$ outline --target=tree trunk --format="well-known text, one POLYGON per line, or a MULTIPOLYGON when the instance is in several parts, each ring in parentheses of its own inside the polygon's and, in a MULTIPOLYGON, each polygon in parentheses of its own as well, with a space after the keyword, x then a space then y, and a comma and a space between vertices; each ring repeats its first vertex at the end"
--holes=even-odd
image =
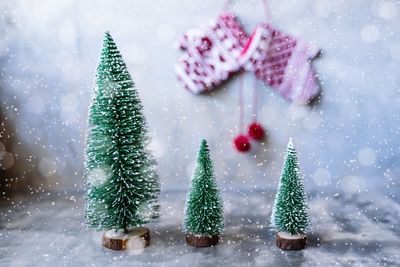
POLYGON ((127 250, 142 249, 150 245, 150 233, 148 228, 142 227, 138 227, 136 228, 128 229, 126 232, 120 233, 113 230, 108 231, 103 234, 102 243, 103 246, 114 250, 127 250))
POLYGON ((305 248, 306 244, 306 235, 304 234, 299 234, 291 235, 290 233, 286 232, 277 232, 276 237, 276 245, 280 248, 284 250, 300 250, 305 248))
POLYGON ((215 246, 218 242, 220 237, 218 236, 220 235, 211 235, 213 236, 202 235, 186 234, 186 241, 189 245, 197 247, 206 247, 215 246))

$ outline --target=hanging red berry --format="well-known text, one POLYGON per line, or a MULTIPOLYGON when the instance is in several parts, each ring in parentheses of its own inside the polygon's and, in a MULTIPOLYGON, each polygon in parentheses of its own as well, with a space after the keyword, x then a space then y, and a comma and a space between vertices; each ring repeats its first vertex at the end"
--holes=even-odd
POLYGON ((249 125, 248 132, 249 136, 253 139, 259 141, 263 140, 265 137, 265 131, 261 124, 257 123, 258 122, 254 122, 249 125))
POLYGON ((247 136, 240 134, 234 140, 234 144, 236 149, 240 152, 245 152, 249 151, 251 146, 250 143, 249 138, 247 136))

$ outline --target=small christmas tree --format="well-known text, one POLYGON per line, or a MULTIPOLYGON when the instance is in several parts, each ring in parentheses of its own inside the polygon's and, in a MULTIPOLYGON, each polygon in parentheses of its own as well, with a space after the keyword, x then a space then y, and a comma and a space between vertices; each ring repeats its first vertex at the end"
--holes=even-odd
POLYGON ((290 138, 288 145, 277 194, 275 200, 271 221, 272 226, 278 231, 277 241, 286 243, 281 246, 279 243, 278 246, 284 249, 300 249, 305 246, 305 237, 304 233, 309 225, 309 221, 308 208, 306 202, 304 190, 301 179, 296 152, 291 139, 290 138), (293 248, 296 247, 293 243, 299 241, 293 236, 296 235, 301 239, 299 248, 293 248), (289 248, 285 247, 289 242, 289 248), (298 241, 286 241, 288 240, 296 240, 298 241), (281 240, 285 238, 285 242, 281 240))
POLYGON ((130 227, 140 226, 158 217, 157 200, 159 189, 159 179, 155 169, 155 161, 146 148, 149 141, 145 119, 142 112, 142 106, 137 92, 122 57, 117 48, 110 34, 106 31, 100 58, 97 68, 94 97, 89 110, 89 128, 87 136, 87 141, 85 167, 85 176, 89 187, 87 192, 85 214, 89 225, 99 230, 113 230, 127 233, 130 227))
POLYGON ((219 235, 223 228, 223 217, 222 202, 215 178, 215 175, 209 149, 206 141, 202 139, 195 168, 191 181, 191 185, 186 204, 185 212, 184 229, 186 233, 186 240, 188 244, 195 246, 209 246, 217 244, 219 239, 219 235))

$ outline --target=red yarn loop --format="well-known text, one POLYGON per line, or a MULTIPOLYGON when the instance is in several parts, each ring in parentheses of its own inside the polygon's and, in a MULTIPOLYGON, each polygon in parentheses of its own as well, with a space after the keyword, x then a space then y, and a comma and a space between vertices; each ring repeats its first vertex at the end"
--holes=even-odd
POLYGON ((240 152, 245 152, 249 151, 251 146, 250 143, 249 138, 247 136, 240 134, 234 140, 234 144, 236 149, 240 152))

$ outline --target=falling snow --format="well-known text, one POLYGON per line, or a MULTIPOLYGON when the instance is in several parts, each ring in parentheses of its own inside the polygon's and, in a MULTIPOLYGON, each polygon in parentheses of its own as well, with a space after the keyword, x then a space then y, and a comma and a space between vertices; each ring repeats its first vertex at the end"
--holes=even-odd
MULTIPOLYGON (((175 46, 181 34, 216 17, 221 10, 224 1, 164 0, 147 1, 43 0, 40 5, 31 1, 0 1, 0 230, 0 266, 123 265, 173 266, 182 265, 269 266, 310 265, 400 266, 400 112, 400 2, 394 0, 338 1, 314 0, 268 1, 274 27, 317 44, 324 51, 315 63, 322 89, 321 99, 309 106, 291 105, 269 88, 260 86, 258 120, 266 127, 267 139, 260 143, 252 142, 252 151, 247 154, 236 153, 231 141, 238 133, 238 79, 232 80, 210 95, 195 96, 187 92, 175 78, 174 68, 180 53, 175 46), (101 232, 96 232, 85 226, 83 164, 88 111, 101 41, 105 29, 112 32, 139 92, 152 139, 149 148, 157 159, 161 183, 161 216, 159 222, 149 224, 152 240, 151 246, 142 251, 113 252, 100 246, 101 232), (207 139, 211 150, 218 183, 223 199, 225 229, 220 244, 214 248, 196 249, 185 245, 182 224, 185 198, 201 137, 207 139), (294 137, 309 206, 311 222, 308 247, 300 252, 283 252, 275 246, 274 233, 268 226, 288 138, 294 137)), ((257 24, 265 19, 260 0, 234 1, 232 10, 239 16, 247 32, 251 32, 257 24)), ((251 122, 253 76, 248 72, 245 76, 244 108, 246 124, 251 122)), ((102 183, 107 175, 108 169, 97 169, 88 175, 94 185, 102 183)))

